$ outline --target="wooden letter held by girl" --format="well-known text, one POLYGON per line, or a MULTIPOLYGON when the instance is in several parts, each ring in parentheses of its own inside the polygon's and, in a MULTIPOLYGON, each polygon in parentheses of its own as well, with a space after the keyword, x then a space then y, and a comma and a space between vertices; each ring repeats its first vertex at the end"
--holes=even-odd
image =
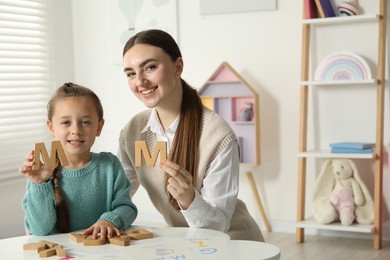
POLYGON ((52 141, 51 146, 51 156, 49 159, 48 153, 44 144, 45 143, 36 143, 35 145, 34 160, 32 169, 35 170, 39 170, 41 166, 40 158, 41 156, 39 155, 42 155, 43 163, 46 167, 52 168, 56 167, 57 161, 56 163, 57 158, 59 159, 61 166, 65 166, 69 164, 62 146, 60 142, 61 141, 52 141))
POLYGON ((145 141, 136 141, 135 144, 135 167, 141 167, 142 163, 141 164, 142 160, 141 154, 143 153, 146 164, 148 167, 154 167, 156 162, 158 153, 160 153, 160 161, 166 160, 167 156, 167 143, 165 142, 157 142, 154 148, 154 150, 152 156, 151 156, 148 148, 145 141))

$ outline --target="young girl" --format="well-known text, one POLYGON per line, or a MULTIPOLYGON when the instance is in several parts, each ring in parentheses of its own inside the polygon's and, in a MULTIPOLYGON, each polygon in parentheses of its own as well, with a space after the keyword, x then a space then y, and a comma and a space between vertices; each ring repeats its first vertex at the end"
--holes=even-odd
POLYGON ((53 137, 61 142, 67 158, 69 165, 63 167, 59 165, 53 170, 42 165, 37 171, 32 170, 34 156, 41 156, 33 151, 25 158, 24 164, 18 171, 28 178, 25 196, 22 203, 25 214, 25 225, 28 232, 35 235, 44 235, 68 232, 84 229, 84 235, 92 234, 95 239, 99 233, 101 238, 109 237, 120 234, 121 229, 127 229, 137 217, 137 209, 129 197, 130 184, 117 157, 108 152, 94 153, 90 151, 95 139, 101 133, 104 123, 102 106, 99 99, 95 93, 89 89, 72 83, 67 83, 59 88, 48 103, 48 114, 47 127, 53 137))
POLYGON ((229 233, 231 239, 256 240, 263 241, 261 231, 242 201, 237 199, 239 184, 239 152, 237 138, 227 123, 216 113, 203 106, 198 93, 181 78, 184 64, 178 45, 170 35, 160 30, 146 30, 138 33, 127 42, 123 50, 124 71, 131 91, 149 109, 136 115, 121 131, 119 156, 126 173, 132 184, 132 195, 140 184, 145 188, 157 210, 162 214, 170 226, 185 226, 214 229, 229 233), (135 167, 134 142, 143 139, 152 150, 157 141, 166 141, 170 159, 161 162, 154 168, 145 166, 135 167))

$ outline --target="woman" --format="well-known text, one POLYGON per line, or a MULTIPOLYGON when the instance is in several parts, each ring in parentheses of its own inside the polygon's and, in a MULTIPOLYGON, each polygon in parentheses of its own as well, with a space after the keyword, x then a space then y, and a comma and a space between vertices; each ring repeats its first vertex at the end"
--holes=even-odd
POLYGON ((219 115, 203 106, 197 91, 188 85, 181 77, 183 70, 183 61, 180 50, 173 38, 162 30, 147 30, 134 35, 126 44, 123 51, 124 69, 131 92, 150 109, 136 115, 121 131, 120 140, 119 156, 126 173, 132 184, 131 195, 135 193, 140 184, 145 188, 152 202, 170 226, 186 226, 219 230, 228 233, 232 239, 252 240, 263 241, 261 231, 242 201, 237 199, 239 175, 239 150, 236 136, 230 127, 219 115), (167 142, 168 160, 163 160, 154 167, 135 167, 135 141, 145 141, 151 153, 157 141, 167 142))

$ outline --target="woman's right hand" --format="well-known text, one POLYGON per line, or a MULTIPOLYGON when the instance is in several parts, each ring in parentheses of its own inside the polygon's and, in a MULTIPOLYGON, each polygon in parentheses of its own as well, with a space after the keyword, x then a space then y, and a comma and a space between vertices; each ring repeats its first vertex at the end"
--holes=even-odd
POLYGON ((54 169, 46 167, 40 162, 41 165, 39 170, 34 170, 32 169, 34 161, 34 150, 32 150, 25 158, 23 165, 19 168, 19 172, 26 177, 29 178, 32 183, 39 184, 47 181, 52 177, 54 169))

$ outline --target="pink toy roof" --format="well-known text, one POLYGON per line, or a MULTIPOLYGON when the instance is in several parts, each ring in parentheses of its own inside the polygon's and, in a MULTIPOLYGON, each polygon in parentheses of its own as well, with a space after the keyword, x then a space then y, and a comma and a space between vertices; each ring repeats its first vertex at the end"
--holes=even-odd
POLYGON ((199 89, 199 93, 201 94, 211 85, 208 83, 212 82, 216 83, 221 82, 221 83, 232 82, 242 83, 253 95, 256 95, 256 91, 234 70, 227 62, 223 62, 216 70, 203 86, 199 89))

